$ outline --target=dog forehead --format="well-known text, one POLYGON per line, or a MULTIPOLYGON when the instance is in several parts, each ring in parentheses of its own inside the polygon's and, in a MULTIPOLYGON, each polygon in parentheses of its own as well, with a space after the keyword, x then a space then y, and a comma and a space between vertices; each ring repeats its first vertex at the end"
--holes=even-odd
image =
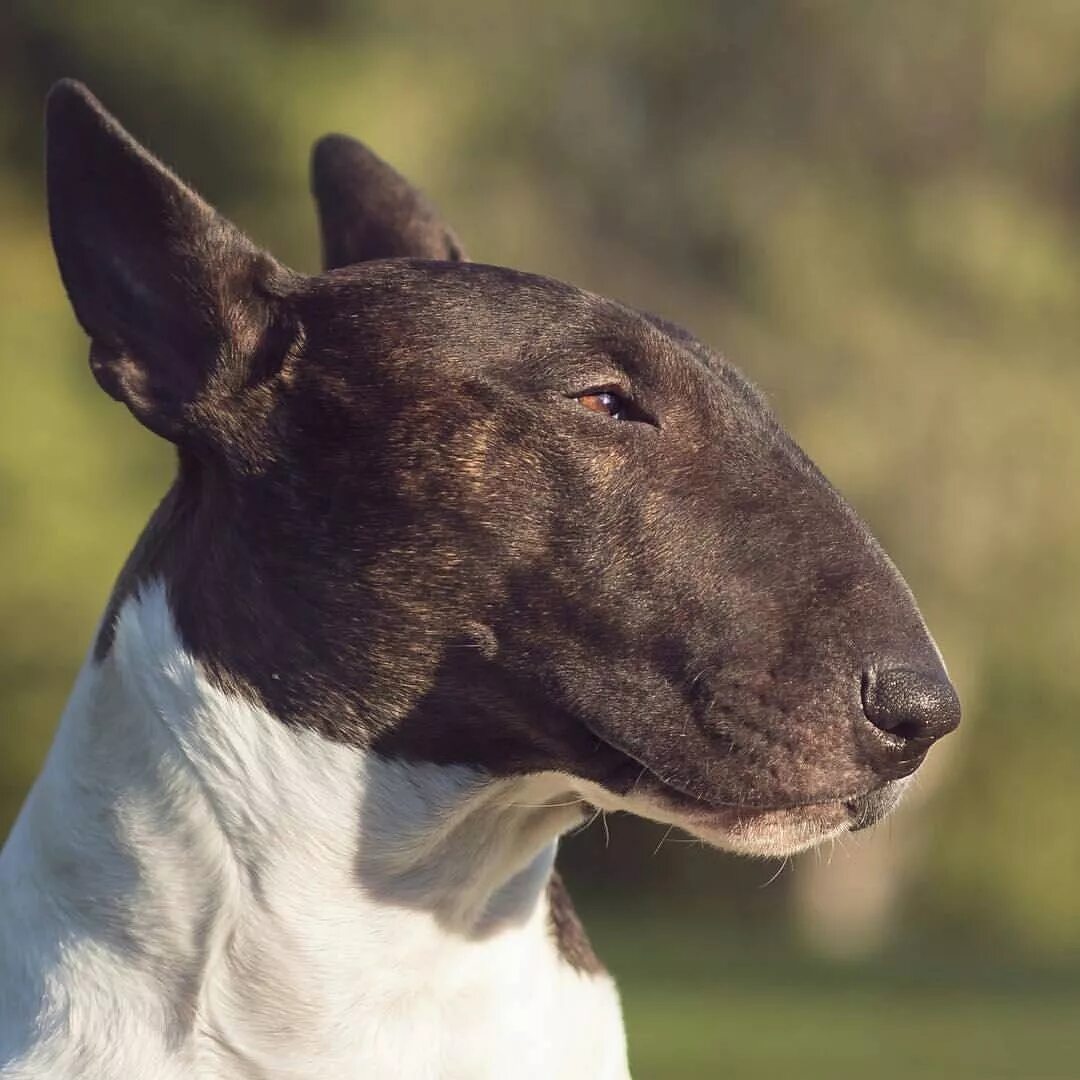
POLYGON ((731 395, 763 405, 755 388, 731 364, 677 324, 557 280, 502 267, 473 263, 441 263, 398 259, 347 267, 311 280, 301 303, 313 360, 321 354, 337 366, 343 364, 363 380, 365 361, 390 361, 390 373, 381 365, 380 375, 421 378, 491 376, 542 377, 594 369, 600 375, 605 363, 612 374, 624 373, 637 387, 691 394, 706 391, 709 397, 731 395))
POLYGON ((358 264, 331 271, 310 280, 305 289, 304 304, 321 321, 339 328, 370 328, 392 334, 396 332, 420 337, 437 332, 452 336, 470 336, 478 340, 492 332, 523 337, 567 324, 576 325, 618 305, 554 279, 486 264, 437 262, 408 259, 393 259, 358 264))

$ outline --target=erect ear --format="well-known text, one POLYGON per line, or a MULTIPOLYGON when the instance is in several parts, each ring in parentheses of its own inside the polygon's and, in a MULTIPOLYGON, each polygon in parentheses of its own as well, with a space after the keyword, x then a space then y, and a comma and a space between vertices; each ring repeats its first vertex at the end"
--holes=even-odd
POLYGON ((423 194, 360 142, 342 135, 327 135, 316 143, 312 157, 312 188, 318 208, 322 234, 325 269, 332 269, 374 259, 405 257, 447 261, 463 261, 467 258, 458 240, 423 194))
POLYGON ((280 365, 292 333, 275 297, 292 275, 249 241, 137 143, 81 84, 67 80, 54 85, 47 99, 47 183, 50 226, 61 275, 78 320, 91 339, 91 365, 98 382, 112 396, 124 402, 144 425, 177 443, 198 429, 201 410, 195 408, 211 393, 225 397, 280 365))

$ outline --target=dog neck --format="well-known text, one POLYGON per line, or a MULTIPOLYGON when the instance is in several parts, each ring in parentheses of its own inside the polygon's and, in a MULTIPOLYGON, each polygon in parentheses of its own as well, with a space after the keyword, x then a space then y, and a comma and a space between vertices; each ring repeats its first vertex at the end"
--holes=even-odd
POLYGON ((398 763, 284 724, 253 703, 213 686, 179 642, 160 584, 125 603, 108 657, 82 671, 49 759, 0 862, 0 896, 20 939, 2 942, 3 986, 19 1000, 0 1011, 22 1028, 59 1039, 78 1008, 80 1053, 109 1058, 107 1045, 142 1045, 143 1034, 116 1028, 143 1025, 215 1076, 284 1075, 364 1061, 380 1075, 379 1039, 393 1050, 393 1072, 425 1043, 425 1009, 438 1029, 454 1023, 453 1002, 465 999, 498 1010, 523 972, 580 976, 560 958, 551 930, 547 895, 557 837, 581 818, 583 807, 567 778, 553 774, 497 780, 469 767, 398 763))

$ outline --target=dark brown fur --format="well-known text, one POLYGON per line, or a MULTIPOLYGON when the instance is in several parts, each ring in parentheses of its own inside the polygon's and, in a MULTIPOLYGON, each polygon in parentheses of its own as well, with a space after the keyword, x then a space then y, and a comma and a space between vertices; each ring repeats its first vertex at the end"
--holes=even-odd
MULTIPOLYGON (((780 426, 755 389, 730 364, 680 328, 558 281, 465 261, 459 243, 409 184, 358 144, 337 136, 318 145, 314 178, 330 272, 306 279, 276 264, 163 169, 80 88, 62 84, 50 97, 49 186, 54 243, 74 308, 92 341, 92 368, 104 388, 179 448, 179 475, 124 571, 98 649, 107 653, 116 606, 145 580, 162 578, 184 643, 218 681, 256 699, 278 718, 393 758, 476 765, 498 775, 557 769, 624 793, 630 789, 722 807, 781 808, 848 799, 854 826, 869 823, 886 807, 873 793, 919 766, 931 742, 957 724, 959 707, 909 590, 862 523, 780 426), (581 408, 581 394, 612 387, 629 403, 624 421, 581 408)), ((576 963, 593 963, 555 883, 553 919, 576 963)))

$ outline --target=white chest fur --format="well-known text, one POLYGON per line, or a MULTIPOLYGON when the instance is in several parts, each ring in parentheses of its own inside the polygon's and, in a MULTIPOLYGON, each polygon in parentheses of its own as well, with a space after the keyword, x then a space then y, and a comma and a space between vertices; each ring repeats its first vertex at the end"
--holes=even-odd
POLYGON ((546 887, 558 835, 578 817, 568 779, 553 775, 497 781, 464 767, 417 766, 394 762, 287 727, 258 708, 211 685, 179 644, 161 587, 124 606, 110 658, 81 673, 49 759, 0 858, 0 1078, 335 1078, 617 1078, 627 1074, 619 1004, 609 978, 577 971, 561 958, 549 930, 546 887))

